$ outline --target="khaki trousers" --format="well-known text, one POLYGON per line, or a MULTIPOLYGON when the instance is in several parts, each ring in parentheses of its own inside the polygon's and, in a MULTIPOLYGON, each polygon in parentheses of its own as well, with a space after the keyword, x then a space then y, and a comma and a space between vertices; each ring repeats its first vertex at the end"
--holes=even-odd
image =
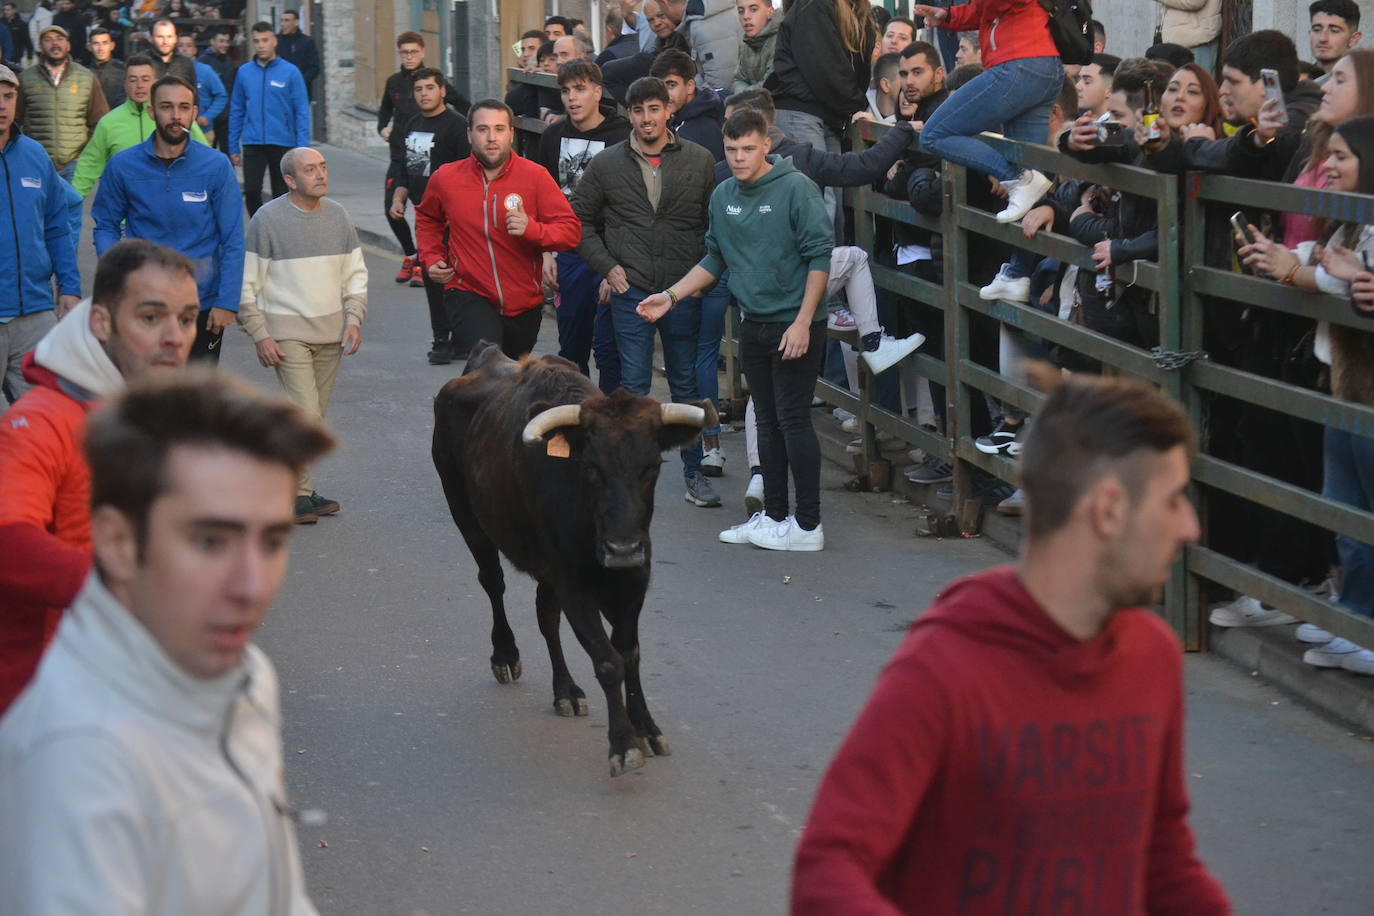
MULTIPOLYGON (((333 389, 342 353, 341 343, 313 344, 290 340, 277 340, 278 345, 285 356, 275 368, 277 378, 287 397, 313 418, 323 421, 333 389)), ((298 484, 298 495, 311 495, 312 491, 310 467, 302 469, 298 484)))

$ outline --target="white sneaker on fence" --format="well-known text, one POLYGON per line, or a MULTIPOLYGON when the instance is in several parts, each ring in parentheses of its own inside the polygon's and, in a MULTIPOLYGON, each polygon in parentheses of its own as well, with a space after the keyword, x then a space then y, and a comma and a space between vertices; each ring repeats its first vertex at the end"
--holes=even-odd
POLYGON ((996 216, 997 221, 1001 223, 1015 222, 1023 218, 1051 188, 1053 183, 1047 176, 1033 169, 1025 169, 1017 179, 1009 182, 1002 182, 1002 187, 1008 191, 1007 207, 996 216))
POLYGON ((925 336, 919 333, 900 339, 885 334, 881 337, 878 349, 874 351, 864 351, 861 356, 873 374, 880 374, 899 362, 920 347, 925 342, 925 336))
POLYGON ((1213 607, 1208 620, 1214 625, 1224 627, 1253 627, 1283 625, 1297 622, 1297 618, 1275 608, 1266 607, 1257 599, 1246 596, 1241 596, 1231 602, 1213 607))

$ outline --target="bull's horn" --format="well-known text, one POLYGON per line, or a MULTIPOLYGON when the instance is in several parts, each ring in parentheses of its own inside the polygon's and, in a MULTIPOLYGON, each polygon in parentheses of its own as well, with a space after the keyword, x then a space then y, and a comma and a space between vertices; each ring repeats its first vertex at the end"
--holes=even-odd
POLYGON ((708 424, 706 411, 701 407, 687 404, 671 403, 661 404, 661 418, 664 425, 680 424, 694 426, 698 428, 705 428, 708 424))
POLYGON ((548 408, 529 420, 522 433, 522 441, 527 446, 533 446, 541 443, 545 435, 558 427, 578 425, 580 418, 580 404, 570 404, 548 408))

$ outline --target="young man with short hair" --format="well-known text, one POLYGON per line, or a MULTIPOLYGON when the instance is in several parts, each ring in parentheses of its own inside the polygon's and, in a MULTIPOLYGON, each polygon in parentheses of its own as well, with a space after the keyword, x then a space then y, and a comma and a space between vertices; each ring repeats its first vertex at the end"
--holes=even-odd
POLYGON ((192 357, 218 363, 223 330, 235 321, 243 272, 243 201, 233 167, 224 155, 200 142, 190 142, 198 109, 195 89, 176 76, 167 76, 153 84, 150 99, 156 129, 147 141, 113 155, 105 168, 92 208, 94 242, 98 254, 105 254, 121 237, 142 238, 163 244, 198 262, 201 314, 192 357))
POLYGON ((899 16, 889 19, 885 27, 879 43, 879 55, 899 53, 916 40, 916 31, 913 21, 904 17, 899 16))
POLYGON ((1288 120, 1287 130, 1301 131, 1320 104, 1322 88, 1312 83, 1299 83, 1297 50, 1293 40, 1282 32, 1270 29, 1253 32, 1236 39, 1226 50, 1219 86, 1221 96, 1229 100, 1234 110, 1234 118, 1238 123, 1255 122, 1267 97, 1260 70, 1273 68, 1278 74, 1288 120))
POLYGON ((761 89, 772 71, 778 33, 784 20, 783 14, 768 0, 737 0, 737 11, 740 23, 741 37, 737 55, 737 63, 730 91, 735 94, 752 89, 761 89))
POLYGON ((825 546, 820 517, 820 448, 811 420, 811 401, 824 353, 825 318, 816 314, 826 289, 833 245, 833 227, 819 188, 783 158, 769 155, 768 123, 757 110, 734 110, 723 129, 732 176, 712 192, 704 258, 661 292, 642 298, 635 313, 647 322, 664 322, 680 304, 711 288, 726 269, 731 270, 731 290, 744 316, 739 329, 741 363, 754 403, 764 490, 764 509, 745 522, 720 533, 721 542, 792 551, 819 551, 825 546), (796 491, 796 514, 788 511, 788 471, 796 491))
POLYGON ((1124 379, 1063 378, 1047 367, 1042 380, 1058 380, 1030 430, 1020 460, 1028 519, 1018 564, 975 575, 949 586, 917 621, 889 663, 820 784, 795 860, 791 907, 794 916, 851 912, 1005 913, 1010 911, 1229 914, 1227 896, 1196 855, 1184 771, 1181 647, 1166 623, 1144 605, 1155 602, 1183 548, 1199 537, 1198 521, 1187 495, 1194 440, 1185 412, 1147 383, 1124 379))
POLYGON ((723 103, 715 92, 697 90, 697 67, 690 55, 678 49, 668 49, 658 55, 651 66, 650 75, 663 81, 669 92, 671 113, 670 128, 681 139, 690 141, 708 150, 717 163, 724 160, 724 154, 720 129, 724 119, 723 103))
POLYGON ((557 15, 553 15, 546 18, 544 25, 546 39, 551 42, 555 41, 559 38, 572 34, 572 26, 570 21, 564 17, 557 15))
POLYGON ((149 56, 154 66, 156 78, 160 79, 169 74, 178 76, 194 86, 196 81, 193 63, 193 59, 178 52, 177 47, 178 36, 174 23, 168 19, 160 19, 153 23, 150 34, 152 47, 149 56))
POLYGON ((112 110, 122 104, 126 96, 124 86, 125 64, 114 56, 116 46, 114 38, 108 29, 98 26, 90 31, 88 41, 91 57, 90 69, 97 75, 108 104, 112 110))
POLYGON ((912 42, 901 53, 898 71, 901 95, 899 112, 902 119, 912 120, 914 129, 921 131, 925 121, 943 101, 947 95, 945 88, 946 72, 941 64, 937 48, 926 42, 912 42))
POLYGON ((296 475, 334 445, 331 435, 287 402, 266 399, 232 378, 207 373, 137 384, 90 420, 83 444, 90 467, 94 569, 66 614, 34 681, 0 723, 0 822, 26 840, 0 845, 0 879, 8 906, 25 913, 108 912, 115 909, 154 916, 224 913, 317 914, 306 893, 283 770, 279 687, 273 665, 250 641, 275 600, 287 572, 292 492, 296 475))
POLYGON ((1095 54, 1091 62, 1082 66, 1074 82, 1078 95, 1078 111, 1099 119, 1106 114, 1113 76, 1120 59, 1107 54, 1095 54))
POLYGON ((893 52, 881 55, 874 64, 872 84, 867 93, 869 107, 867 111, 856 114, 855 119, 862 118, 889 124, 895 123, 902 98, 903 87, 899 74, 902 58, 901 54, 893 52))
MULTIPOLYGON (((437 69, 416 68, 410 79, 414 97, 412 104, 418 111, 405 124, 398 123, 390 138, 392 164, 389 173, 398 176, 392 191, 392 203, 387 217, 404 225, 406 203, 419 207, 429 178, 443 165, 467 158, 471 154, 467 119, 447 106, 447 82, 437 69)), ((452 330, 445 310, 443 285, 428 277, 423 271, 423 266, 416 260, 415 267, 422 279, 429 311, 433 341, 427 359, 431 365, 446 365, 452 361, 452 330)))
POLYGON ((0 716, 29 681, 64 609, 75 599, 90 567, 91 532, 88 469, 79 447, 87 416, 98 400, 119 392, 126 383, 184 367, 194 339, 199 304, 194 265, 184 256, 154 243, 130 238, 114 245, 97 264, 91 298, 74 307, 68 317, 50 330, 24 362, 24 372, 33 387, 0 418, 0 536, 7 548, 0 552, 0 593, 5 596, 6 614, 0 617, 0 716))
POLYGON ((1362 36, 1359 30, 1361 11, 1355 0, 1315 0, 1309 7, 1309 41, 1313 59, 1322 70, 1329 74, 1333 66, 1345 53, 1358 44, 1362 36))
POLYGON ((280 159, 290 148, 311 145, 311 113, 305 82, 299 69, 276 55, 277 38, 269 23, 262 21, 253 25, 250 33, 254 57, 240 66, 231 97, 229 123, 229 150, 232 163, 243 167, 243 196, 250 218, 262 204, 262 184, 265 171, 269 175, 272 198, 280 196, 288 191, 279 170, 280 159))
POLYGON ((196 123, 203 132, 207 132, 207 143, 214 147, 213 124, 227 108, 228 96, 223 83, 215 69, 208 64, 198 59, 195 37, 188 33, 179 36, 177 44, 178 53, 192 60, 196 75, 195 83, 200 109, 196 123))
POLYGON ((537 341, 544 297, 542 286, 543 252, 575 248, 582 229, 560 188, 541 166, 514 153, 514 112, 500 100, 487 99, 473 105, 467 136, 473 153, 468 158, 442 166, 431 176, 415 216, 420 258, 429 277, 445 286, 445 307, 453 333, 455 359, 466 358, 472 346, 483 340, 499 343, 506 355, 516 359, 530 352, 537 341), (486 252, 486 257, 473 257, 472 252, 486 252))
MULTIPOLYGON (((597 65, 584 61, 572 61, 560 67, 558 77, 566 119, 549 126, 540 137, 538 158, 571 202, 578 183, 594 157, 608 147, 627 140, 631 125, 617 113, 615 103, 603 97, 602 73, 597 65)), ((604 278, 593 272, 574 249, 544 256, 544 281, 556 290, 555 301, 560 348, 559 355, 577 364, 582 374, 590 376, 590 356, 595 353, 601 390, 607 395, 621 384, 620 363, 609 309, 599 305, 599 289, 604 278)))
MULTIPOLYGON (((265 204, 248 224, 242 289, 237 322, 254 342, 260 364, 274 370, 285 395, 313 420, 324 421, 342 356, 357 353, 361 342, 361 327, 367 312, 367 272, 357 233, 346 210, 328 198, 328 168, 323 154, 308 147, 289 150, 280 166, 290 189, 287 195, 265 204)), ((310 524, 339 510, 341 504, 314 491, 308 467, 298 477, 294 510, 297 524, 310 524)))
MULTIPOLYGON (((655 327, 635 313, 641 300, 683 273, 703 255, 714 161, 708 150, 677 137, 669 127, 671 100, 665 83, 656 77, 642 77, 631 84, 627 99, 633 131, 627 140, 608 147, 591 160, 576 188, 572 205, 583 225, 578 252, 592 271, 604 277, 601 300, 609 300, 624 388, 632 394, 648 395, 651 387, 655 331, 661 339, 668 386, 673 402, 694 404, 699 396, 695 367, 701 321, 701 299, 685 296, 670 316, 655 327)), ((698 439, 680 450, 688 502, 700 507, 719 507, 720 501, 702 471, 702 446, 698 439)))

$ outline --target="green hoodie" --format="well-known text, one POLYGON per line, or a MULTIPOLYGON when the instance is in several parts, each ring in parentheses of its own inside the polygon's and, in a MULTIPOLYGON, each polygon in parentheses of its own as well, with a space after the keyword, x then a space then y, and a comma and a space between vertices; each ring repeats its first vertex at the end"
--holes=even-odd
MULTIPOLYGON (((110 111, 99 120, 79 158, 72 185, 83 197, 87 196, 100 178, 109 159, 115 154, 143 142, 154 132, 155 126, 149 103, 140 104, 130 99, 110 111)), ((205 144, 206 139, 199 125, 193 122, 190 133, 192 140, 205 144)))
POLYGON ((730 269, 729 288, 747 318, 763 322, 792 322, 798 316, 810 270, 829 271, 833 242, 833 225, 817 185, 795 169, 790 159, 770 154, 767 158, 773 167, 757 181, 745 184, 732 177, 717 186, 710 199, 706 254, 699 265, 717 277, 730 269))

